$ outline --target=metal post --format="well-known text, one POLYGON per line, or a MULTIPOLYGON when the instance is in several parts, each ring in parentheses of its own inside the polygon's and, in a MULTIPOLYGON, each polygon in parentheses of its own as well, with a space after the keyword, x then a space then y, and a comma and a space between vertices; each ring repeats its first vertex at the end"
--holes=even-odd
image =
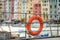
MULTIPOLYGON (((58 27, 58 21, 57 21, 57 36, 59 36, 59 27, 58 27)), ((57 18, 57 20, 60 20, 58 19, 59 17, 57 18)), ((59 16, 59 15, 58 15, 59 16)))
POLYGON ((4 35, 4 40, 6 39, 5 36, 5 32, 4 35))
POLYGON ((52 32, 50 24, 51 24, 49 20, 49 23, 51 35, 52 37, 52 32))
POLYGON ((30 34, 29 35, 29 40, 32 40, 30 34))
MULTIPOLYGON (((59 8, 56 8, 57 10, 57 20, 59 20, 58 9, 59 8)), ((59 36, 59 30, 58 32, 59 28, 60 27, 57 27, 57 36, 59 36)), ((57 5, 58 2, 56 3, 57 7, 58 7, 58 3, 57 5)), ((58 26, 58 24, 56 25, 58 26)), ((58 1, 58 0, 57 0, 57 1, 58 1)))
MULTIPOLYGON (((27 21, 25 21, 25 40, 26 40, 26 32, 27 34, 26 27, 27 22, 26 24, 27 21)), ((25 19, 27 20, 27 13, 25 13, 25 19)))

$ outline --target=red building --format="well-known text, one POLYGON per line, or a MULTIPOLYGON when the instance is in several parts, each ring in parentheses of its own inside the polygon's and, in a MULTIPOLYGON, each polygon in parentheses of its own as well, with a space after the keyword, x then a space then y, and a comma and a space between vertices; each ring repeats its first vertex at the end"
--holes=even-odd
POLYGON ((41 4, 34 4, 34 6, 33 13, 36 14, 40 15, 41 11, 41 4))
POLYGON ((7 6, 7 2, 6 4, 7 0, 4 0, 4 19, 7 20, 7 14, 6 13, 10 14, 10 18, 8 19, 12 20, 14 17, 14 0, 10 0, 9 2, 10 2, 9 10, 8 11, 10 12, 6 12, 7 6))

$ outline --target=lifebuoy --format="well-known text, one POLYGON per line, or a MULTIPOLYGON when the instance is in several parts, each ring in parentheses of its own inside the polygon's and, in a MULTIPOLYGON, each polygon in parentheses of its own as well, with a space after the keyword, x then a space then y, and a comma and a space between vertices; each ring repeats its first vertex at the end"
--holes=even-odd
POLYGON ((33 36, 35 36, 39 34, 39 32, 40 34, 43 28, 43 22, 42 18, 38 15, 33 15, 28 21, 27 25, 26 26, 28 33, 32 35, 33 36), (35 32, 32 31, 30 25, 31 27, 31 24, 33 20, 38 20, 40 24, 40 25, 39 29, 35 32))

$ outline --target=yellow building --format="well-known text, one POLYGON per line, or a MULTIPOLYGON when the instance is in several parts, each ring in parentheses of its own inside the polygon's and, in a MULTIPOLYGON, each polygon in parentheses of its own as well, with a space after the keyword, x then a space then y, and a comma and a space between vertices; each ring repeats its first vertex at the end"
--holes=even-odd
POLYGON ((22 0, 19 0, 18 5, 18 19, 21 20, 22 18, 22 0))
MULTIPOLYGON (((44 19, 42 20, 47 20, 51 17, 47 15, 51 12, 49 12, 50 9, 49 8, 50 4, 49 6, 49 0, 25 0, 25 14, 26 12, 25 16, 27 16, 27 22, 28 20, 33 14, 33 9, 34 9, 33 5, 36 4, 41 4, 41 13, 40 13, 42 18, 44 19)), ((21 21, 22 17, 22 0, 20 0, 18 4, 20 5, 18 7, 19 13, 18 17, 21 21)))
POLYGON ((2 19, 2 6, 3 8, 2 4, 2 0, 0 2, 0 19, 2 19))
POLYGON ((47 20, 51 17, 49 15, 50 13, 49 9, 50 10, 49 8, 51 6, 49 4, 49 0, 41 0, 41 12, 43 20, 47 20))
POLYGON ((23 19, 25 22, 26 17, 25 19, 26 13, 26 0, 19 0, 18 5, 18 19, 22 21, 23 19))
MULTIPOLYGON (((30 0, 26 3, 26 7, 27 17, 27 21, 28 21, 30 17, 34 15, 34 10, 33 12, 34 8, 34 4, 41 4, 41 0, 30 0)), ((41 14, 41 13, 40 12, 40 14, 41 14)))
POLYGON ((26 0, 26 8, 27 18, 27 22, 29 19, 33 14, 33 0, 27 0, 29 1, 26 0))
MULTIPOLYGON (((38 0, 25 0, 25 12, 26 12, 25 16, 27 16, 27 22, 29 19, 33 14, 34 3, 35 4, 40 4, 41 3, 40 0, 36 1, 38 0), (33 2, 38 1, 35 3, 33 2)), ((19 1, 18 11, 19 9, 19 15, 18 17, 21 21, 22 17, 22 0, 19 1)))

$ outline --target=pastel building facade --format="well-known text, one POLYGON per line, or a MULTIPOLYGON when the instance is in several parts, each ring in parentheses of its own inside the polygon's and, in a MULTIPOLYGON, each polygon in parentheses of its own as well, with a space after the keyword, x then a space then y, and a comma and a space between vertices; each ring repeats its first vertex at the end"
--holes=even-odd
POLYGON ((14 0, 14 18, 12 19, 18 19, 18 16, 20 15, 19 12, 18 8, 19 10, 18 5, 19 0, 14 0))
POLYGON ((4 12, 3 10, 4 14, 4 19, 5 21, 10 20, 12 20, 14 17, 14 0, 3 0, 4 4, 4 12))
POLYGON ((50 0, 50 19, 57 19, 57 0, 50 0))
POLYGON ((33 0, 28 0, 30 1, 26 0, 26 8, 27 20, 28 22, 29 18, 33 15, 33 0))
POLYGON ((60 0, 57 0, 57 19, 60 20, 60 0))
POLYGON ((0 19, 4 19, 3 16, 4 7, 4 3, 3 0, 0 0, 0 19))
MULTIPOLYGON (((21 20, 25 18, 28 20, 26 21, 28 21, 30 17, 34 15, 34 10, 38 10, 36 9, 35 9, 34 5, 37 4, 41 5, 40 6, 39 12, 40 10, 39 14, 42 18, 43 20, 47 20, 55 18, 57 18, 57 15, 54 14, 59 14, 60 12, 59 8, 60 10, 60 0, 1 0, 5 2, 1 2, 0 3, 4 4, 3 5, 2 9, 3 7, 2 11, 3 9, 4 14, 3 18, 7 20, 16 19, 21 20), (54 16, 53 17, 53 15, 54 15, 54 16)), ((58 16, 58 20, 60 17, 60 16, 58 16)), ((1 11, 0 13, 2 14, 1 11)), ((1 8, 1 7, 0 6, 0 8, 1 8)), ((1 17, 2 17, 2 16, 1 15, 1 17)))
POLYGON ((27 20, 28 22, 28 20, 34 13, 33 9, 34 11, 35 9, 34 8, 34 4, 40 4, 41 6, 40 5, 41 9, 40 8, 41 13, 40 11, 39 14, 44 20, 48 20, 49 16, 47 16, 49 13, 49 0, 37 0, 39 1, 35 0, 15 0, 11 1, 13 0, 6 0, 8 1, 3 0, 5 1, 4 4, 4 13, 5 11, 4 15, 6 16, 4 16, 6 20, 10 19, 9 20, 13 19, 17 19, 20 20, 24 18, 28 19, 27 20))
POLYGON ((34 4, 40 4, 41 6, 40 6, 41 9, 39 10, 40 11, 39 14, 42 17, 43 20, 47 20, 50 19, 50 15, 49 14, 50 14, 50 8, 49 7, 50 7, 50 3, 49 3, 49 0, 29 0, 26 5, 27 5, 26 7, 28 8, 26 8, 26 13, 29 13, 27 14, 27 21, 34 14, 34 11, 33 10, 38 10, 34 8, 34 4), (49 15, 49 16, 48 15, 49 15))
POLYGON ((18 18, 20 20, 24 18, 25 18, 26 9, 26 5, 25 0, 19 0, 18 5, 18 15, 19 13, 18 18))
POLYGON ((43 20, 49 20, 50 18, 50 14, 49 16, 50 12, 50 7, 49 9, 50 5, 49 0, 41 0, 41 13, 43 20))
MULTIPOLYGON (((31 16, 32 17, 33 15, 35 15, 35 12, 38 12, 39 11, 40 12, 41 11, 40 8, 41 6, 40 7, 37 6, 37 7, 35 6, 37 4, 37 5, 40 4, 41 5, 40 3, 40 0, 37 1, 37 0, 26 0, 26 13, 27 13, 27 22, 31 16), (37 9, 36 8, 37 8, 37 9), (38 9, 39 8, 39 9, 38 9)), ((41 14, 39 13, 39 15, 41 14)), ((38 13, 37 13, 38 14, 38 13)))
POLYGON ((22 18, 22 0, 19 0, 18 5, 18 19, 21 20, 22 18))
POLYGON ((5 12, 6 10, 5 15, 6 18, 4 19, 9 20, 10 16, 10 10, 11 12, 10 5, 11 7, 10 2, 12 1, 7 0, 6 3, 5 8, 6 6, 5 12))

